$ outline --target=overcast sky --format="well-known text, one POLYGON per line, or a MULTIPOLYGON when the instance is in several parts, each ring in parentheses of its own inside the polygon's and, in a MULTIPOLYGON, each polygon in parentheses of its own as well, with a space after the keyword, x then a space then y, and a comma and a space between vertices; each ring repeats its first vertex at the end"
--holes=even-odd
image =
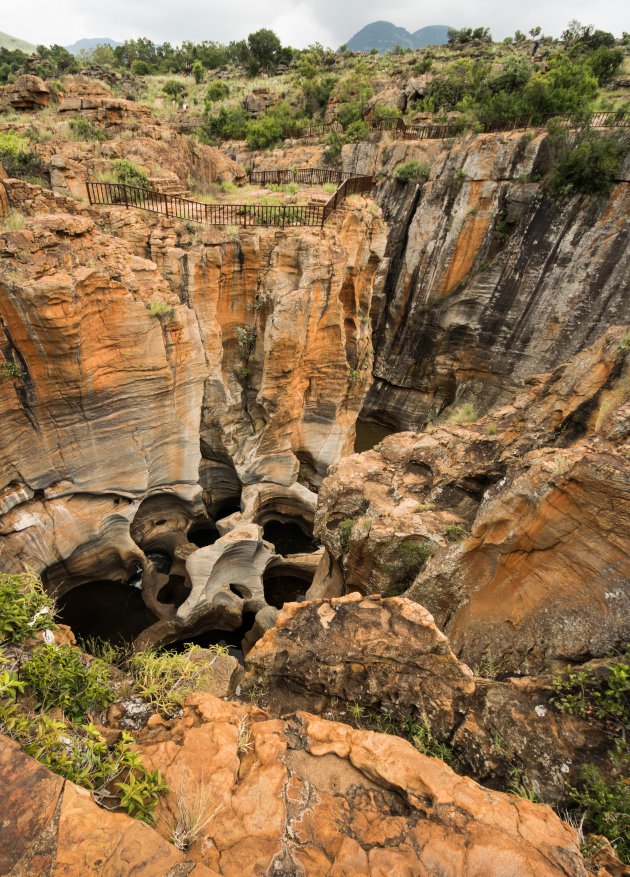
POLYGON ((0 17, 0 31, 37 44, 69 44, 83 37, 110 37, 118 40, 146 36, 158 42, 171 42, 212 40, 223 42, 242 38, 261 27, 270 27, 276 31, 284 43, 302 47, 317 41, 336 48, 366 24, 383 18, 413 31, 427 25, 440 24, 456 27, 489 25, 496 40, 540 24, 544 32, 558 37, 570 19, 574 18, 620 35, 623 30, 630 30, 630 17, 627 0, 532 0, 526 3, 512 3, 507 0, 443 0, 430 6, 406 0, 254 0, 96 0, 1 0, 4 8, 0 17))

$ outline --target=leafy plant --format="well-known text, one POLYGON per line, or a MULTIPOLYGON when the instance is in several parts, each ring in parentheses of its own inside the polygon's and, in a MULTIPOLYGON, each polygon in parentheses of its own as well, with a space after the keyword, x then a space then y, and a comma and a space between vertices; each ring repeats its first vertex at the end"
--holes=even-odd
POLYGON ((42 159, 32 150, 28 139, 12 131, 0 132, 0 161, 10 177, 25 179, 33 177, 38 178, 38 181, 46 182, 48 174, 42 159))
POLYGON ((350 548, 350 540, 351 532, 354 526, 355 522, 354 518, 346 518, 341 521, 338 528, 339 532, 341 550, 344 555, 348 553, 350 548))
POLYGON ((410 539, 395 543, 389 547, 385 553, 382 568, 390 579, 390 583, 385 593, 386 596, 397 596, 409 587, 432 553, 432 545, 424 540, 410 539))
POLYGON ((167 304, 167 303, 157 299, 154 299, 149 303, 148 308, 150 315, 156 317, 161 320, 171 320, 174 316, 174 308, 167 304))
POLYGON ((0 642, 5 641, 17 643, 31 636, 38 630, 56 630, 57 626, 53 620, 55 605, 53 599, 47 594, 41 581, 35 573, 28 571, 20 574, 0 573, 0 642))
POLYGON ((0 380, 10 378, 18 378, 22 376, 22 371, 16 363, 10 360, 0 362, 0 380))
POLYGON ((21 669, 21 677, 36 697, 38 708, 47 711, 53 708, 58 708, 73 721, 84 719, 88 713, 102 709, 114 700, 114 693, 111 685, 109 667, 96 658, 87 663, 79 651, 70 645, 39 645, 21 669))
POLYGON ((558 194, 569 193, 595 194, 609 192, 620 169, 627 149, 617 138, 589 132, 580 138, 579 143, 561 148, 561 154, 550 176, 550 189, 558 194))
POLYGON ((414 159, 397 166, 394 172, 394 177, 398 182, 405 183, 412 181, 417 182, 424 181, 428 178, 430 171, 429 166, 416 159, 414 159))
POLYGON ((254 350, 256 342, 256 327, 252 325, 244 325, 235 327, 235 332, 239 354, 240 358, 246 363, 250 360, 254 350))
POLYGON ((200 647, 188 643, 183 653, 168 651, 145 651, 134 654, 129 662, 129 669, 134 680, 134 687, 138 695, 152 704, 164 715, 173 715, 181 706, 186 696, 207 686, 213 680, 213 669, 211 664, 199 655, 200 647))
POLYGON ((630 726, 630 664, 627 659, 611 663, 606 666, 574 669, 570 668, 554 675, 552 683, 553 694, 550 699, 560 711, 581 716, 593 716, 599 719, 611 721, 623 727, 630 726))
POLYGON ((458 542, 466 538, 467 534, 465 527, 457 524, 453 524, 446 527, 445 532, 446 539, 450 542, 458 542))
POLYGON ((406 729, 406 735, 417 749, 423 754, 432 757, 439 758, 454 768, 458 768, 458 761, 450 746, 436 738, 432 731, 430 722, 426 713, 423 713, 421 719, 414 719, 410 717, 406 717, 405 721, 406 729))
POLYGON ((447 419, 447 423, 456 425, 473 421, 477 419, 478 415, 474 404, 470 402, 466 402, 454 409, 447 419))
POLYGON ((76 140, 85 141, 104 141, 108 138, 103 130, 89 120, 80 118, 76 118, 69 121, 69 126, 72 134, 76 140))
POLYGON ((116 182, 141 188, 150 189, 150 184, 147 175, 133 163, 126 159, 118 159, 112 162, 112 169, 114 176, 116 182))
POLYGON ((607 837, 615 847, 618 856, 626 863, 630 861, 630 783, 622 771, 612 779, 604 776, 599 768, 593 764, 582 765, 580 773, 580 781, 578 787, 569 787, 568 791, 573 802, 579 807, 584 809, 586 815, 585 826, 587 830, 607 837))

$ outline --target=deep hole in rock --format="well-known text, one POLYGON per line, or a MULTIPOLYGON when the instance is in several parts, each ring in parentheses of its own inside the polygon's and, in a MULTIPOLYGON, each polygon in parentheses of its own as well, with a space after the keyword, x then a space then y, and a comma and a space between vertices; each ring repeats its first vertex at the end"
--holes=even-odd
POLYGON ((116 643, 131 641, 146 628, 159 619, 144 605, 140 589, 129 585, 111 581, 95 581, 75 587, 58 598, 58 616, 60 622, 69 626, 78 640, 93 637, 116 643))
POLYGON ((220 537, 220 533, 214 524, 210 521, 199 521, 191 526, 188 532, 188 540, 198 547, 205 547, 213 544, 220 537))
POLYGON ((172 558, 166 552, 158 551, 147 551, 145 556, 152 562, 156 570, 161 573, 168 574, 172 566, 172 558))
POLYGON ((237 629, 232 631, 212 629, 193 636, 187 636, 179 640, 169 643, 165 648, 179 652, 185 651, 186 644, 191 643, 207 649, 209 645, 222 645, 227 646, 231 655, 237 658, 238 662, 243 663, 243 653, 242 642, 244 637, 253 627, 255 620, 255 613, 245 612, 242 617, 242 625, 237 629))
POLYGON ((376 422, 369 420, 358 419, 356 423, 354 450, 355 453, 360 453, 372 449, 384 439, 396 431, 392 428, 376 422))
POLYGON ((217 505, 213 512, 213 516, 215 520, 220 520, 233 514, 241 511, 240 498, 232 498, 224 501, 217 505))
POLYGON ((263 574, 263 583, 265 599, 267 603, 279 609, 287 602, 302 602, 305 598, 305 594, 312 582, 313 576, 307 572, 294 568, 272 567, 263 574))
POLYGON ((157 600, 161 603, 173 605, 178 607, 182 605, 190 594, 191 588, 185 584, 186 580, 184 576, 178 575, 171 575, 168 582, 160 590, 157 595, 157 600))
POLYGON ((311 553, 318 547, 312 535, 312 526, 296 519, 291 521, 282 520, 275 518, 270 518, 263 525, 263 538, 274 545, 276 552, 284 556, 294 554, 311 553))

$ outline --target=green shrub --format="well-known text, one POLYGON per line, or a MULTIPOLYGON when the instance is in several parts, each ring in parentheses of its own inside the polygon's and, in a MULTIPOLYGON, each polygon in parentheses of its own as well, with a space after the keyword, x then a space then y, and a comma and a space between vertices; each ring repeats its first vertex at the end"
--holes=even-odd
POLYGON ((112 170, 115 178, 115 182, 141 188, 150 189, 150 184, 147 176, 143 171, 130 161, 126 159, 117 159, 112 162, 112 170))
POLYGON ((10 574, 0 573, 0 642, 6 641, 17 643, 31 636, 38 630, 57 630, 57 625, 53 622, 54 608, 54 601, 45 591, 40 579, 32 571, 18 574, 10 574))
POLYGON ((157 299, 154 299, 149 303, 148 308, 150 315, 156 317, 161 320, 170 321, 174 316, 174 309, 165 302, 157 299))
POLYGON ((107 139, 105 132, 100 128, 87 119, 77 118, 69 120, 69 126, 75 139, 83 141, 103 141, 107 139))
POLYGON ((458 424, 470 422, 476 420, 478 416, 474 403, 468 402, 456 407, 448 417, 447 423, 456 425, 458 424))
POLYGON ((590 716, 617 723, 622 728, 630 727, 630 663, 627 658, 600 667, 568 668, 564 671, 554 675, 552 683, 553 694, 550 699, 560 711, 585 717, 590 716))
POLYGON ((338 528, 339 532, 341 550, 343 555, 348 554, 350 547, 350 536, 355 523, 354 518, 346 518, 341 521, 338 528))
POLYGON ((397 596, 408 588, 425 564, 432 553, 432 545, 425 541, 414 539, 409 539, 390 546, 385 553, 382 568, 390 579, 390 583, 384 596, 397 596))
POLYGON ((176 80, 167 80, 164 84, 162 88, 163 93, 170 97, 174 101, 180 100, 187 92, 186 86, 182 83, 176 80))
POLYGON ((455 524, 447 525, 445 532, 446 539, 450 542, 458 542, 466 538, 467 534, 466 530, 463 526, 455 524))
POLYGON ((152 651, 138 652, 129 660, 129 669, 134 679, 134 686, 138 695, 152 704, 164 715, 171 715, 180 708, 186 696, 207 686, 213 680, 213 667, 207 660, 197 655, 202 649, 189 643, 184 653, 165 651, 156 652, 152 651))
POLYGON ((15 362, 9 360, 7 361, 0 362, 0 380, 15 378, 18 378, 22 376, 23 372, 15 362))
POLYGON ((69 645, 39 645, 22 668, 20 677, 27 683, 37 700, 38 708, 45 711, 58 707, 71 721, 82 720, 90 713, 103 708, 114 700, 114 693, 110 683, 109 667, 96 658, 87 664, 80 651, 69 645))
MULTIPOLYGON (((243 139, 247 136, 249 119, 245 111, 242 107, 227 108, 228 107, 221 107, 217 115, 208 115, 206 121, 202 127, 202 130, 208 138, 219 138, 227 140, 238 140, 243 139)), ((206 104, 206 114, 210 105, 206 104)))
POLYGON ((131 64, 131 72, 136 75, 141 76, 150 75, 152 72, 152 68, 150 64, 145 61, 139 59, 135 59, 131 64))
POLYGON ((197 85, 201 84, 205 76, 205 70, 202 62, 197 58, 192 65, 191 72, 195 81, 197 85))
POLYGON ((206 100, 212 102, 218 101, 228 97, 230 93, 229 85, 219 80, 215 80, 208 85, 205 96, 206 100))
POLYGON ((12 131, 0 132, 0 161, 10 177, 25 179, 36 178, 38 182, 46 183, 47 177, 47 170, 41 158, 32 150, 28 139, 12 131))
POLYGON ((258 120, 250 122, 247 127, 247 143, 250 149, 267 149, 277 144, 281 141, 283 134, 282 126, 278 120, 270 116, 266 116, 258 120))
POLYGON ((371 130, 369 125, 362 120, 358 120, 348 125, 345 132, 345 140, 349 143, 357 143, 369 139, 371 130))
POLYGON ((397 166, 394 172, 394 177, 398 182, 405 183, 410 181, 419 182, 428 179, 430 168, 418 160, 414 159, 397 166))
POLYGON ((611 779, 604 776, 599 768, 593 764, 582 765, 580 773, 580 781, 578 787, 569 787, 569 794, 573 802, 585 812, 585 830, 607 837, 615 847, 618 856, 626 863, 630 862, 630 783, 624 772, 611 779))
POLYGON ((611 189, 622 165, 626 149, 616 138, 589 132, 575 145, 562 150, 560 157, 552 172, 550 179, 551 190, 557 193, 574 193, 591 194, 606 193, 611 189))

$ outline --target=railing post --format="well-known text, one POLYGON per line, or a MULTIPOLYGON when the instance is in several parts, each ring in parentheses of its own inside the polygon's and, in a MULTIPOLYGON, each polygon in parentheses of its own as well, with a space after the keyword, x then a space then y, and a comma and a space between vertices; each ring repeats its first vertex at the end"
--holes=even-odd
POLYGON ((125 205, 128 209, 129 205, 128 200, 128 195, 127 186, 125 183, 124 188, 124 195, 125 205))
POLYGON ((168 197, 165 193, 164 195, 165 209, 165 213, 168 219, 169 215, 168 202, 168 197))
POLYGON ((286 228, 285 227, 286 215, 286 205, 283 205, 282 210, 282 229, 286 228))

